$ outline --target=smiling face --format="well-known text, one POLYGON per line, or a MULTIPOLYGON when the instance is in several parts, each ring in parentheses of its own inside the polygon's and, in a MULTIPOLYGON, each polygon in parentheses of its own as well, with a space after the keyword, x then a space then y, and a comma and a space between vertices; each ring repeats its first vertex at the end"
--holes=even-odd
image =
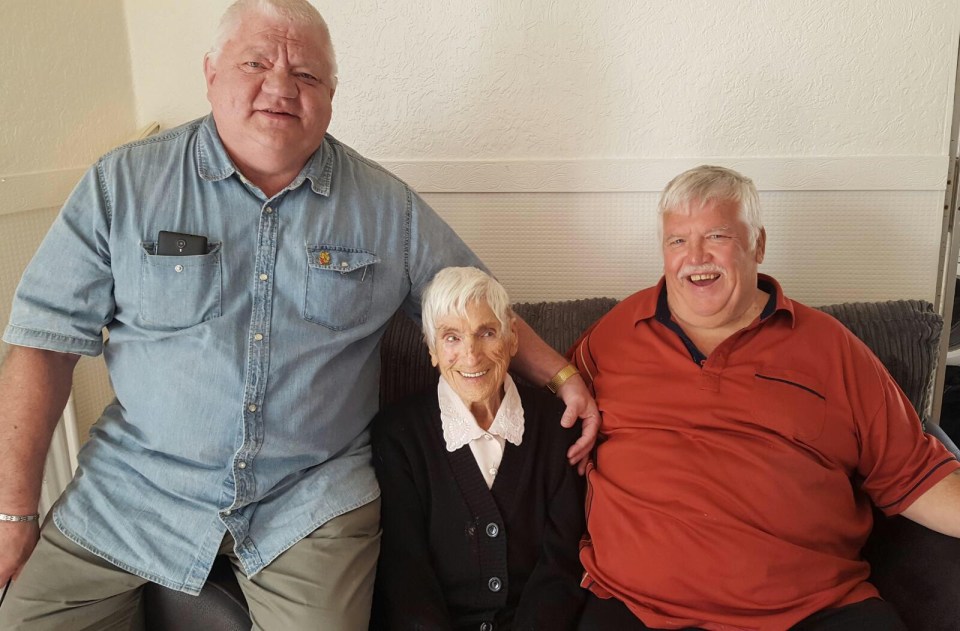
POLYGON ((664 271, 671 313, 683 324, 702 329, 740 328, 745 325, 743 321, 758 300, 757 275, 758 265, 764 259, 765 233, 761 230, 754 247, 750 248, 749 229, 741 217, 738 202, 727 200, 711 200, 701 208, 692 203, 688 209, 666 212, 663 216, 663 248, 664 271))
POLYGON ((208 99, 211 105, 218 132, 232 158, 241 166, 259 162, 261 155, 275 156, 295 164, 298 170, 320 145, 331 118, 333 89, 331 85, 332 70, 324 49, 325 35, 319 29, 297 24, 287 19, 250 11, 245 16, 218 53, 206 56, 204 63, 208 99))
POLYGON ((503 385, 510 361, 519 348, 515 325, 512 320, 506 331, 501 333, 501 324, 488 304, 475 301, 467 304, 464 316, 451 312, 436 320, 436 335, 430 355, 433 365, 438 368, 447 382, 470 409, 478 423, 486 430, 492 422, 503 398, 503 385))

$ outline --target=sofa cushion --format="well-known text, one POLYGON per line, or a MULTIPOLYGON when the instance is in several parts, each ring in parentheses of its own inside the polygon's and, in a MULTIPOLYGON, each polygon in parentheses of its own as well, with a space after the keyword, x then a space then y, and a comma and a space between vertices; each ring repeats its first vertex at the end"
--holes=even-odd
MULTIPOLYGON (((932 378, 942 321, 929 302, 911 300, 863 303, 846 303, 819 307, 823 311, 836 318, 867 344, 885 365, 923 418, 926 414, 932 394, 932 378)), ((432 366, 418 325, 402 314, 396 314, 389 326, 382 342, 381 404, 384 406, 435 386, 438 372, 432 366)), ((615 305, 618 301, 609 297, 582 300, 524 303, 514 305, 515 311, 552 347, 564 354, 586 329, 615 305)))

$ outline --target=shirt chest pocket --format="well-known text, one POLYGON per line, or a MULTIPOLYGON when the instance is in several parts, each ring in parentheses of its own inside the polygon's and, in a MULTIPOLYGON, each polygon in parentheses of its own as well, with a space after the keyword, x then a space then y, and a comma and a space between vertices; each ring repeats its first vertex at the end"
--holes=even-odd
POLYGON ((140 318, 149 328, 175 330, 193 326, 221 316, 221 243, 209 244, 206 255, 182 256, 154 255, 155 243, 144 241, 141 245, 140 303, 140 318))
POLYGON ((306 245, 307 268, 303 312, 304 319, 324 326, 333 330, 343 330, 365 322, 371 309, 376 265, 380 260, 374 253, 359 249, 333 245, 306 245))
POLYGON ((819 379, 797 371, 776 367, 764 366, 757 369, 754 379, 751 404, 755 421, 760 425, 768 428, 786 437, 809 443, 820 437, 824 429, 826 403, 823 386, 819 379))

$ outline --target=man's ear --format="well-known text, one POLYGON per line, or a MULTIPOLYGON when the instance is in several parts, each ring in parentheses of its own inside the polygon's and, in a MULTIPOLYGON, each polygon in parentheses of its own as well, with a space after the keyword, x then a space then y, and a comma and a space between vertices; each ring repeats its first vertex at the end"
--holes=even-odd
POLYGON ((216 69, 214 63, 211 58, 209 52, 204 56, 203 65, 203 70, 207 88, 209 89, 213 83, 216 75, 216 69))
POLYGON ((764 260, 766 236, 765 228, 761 228, 756 240, 754 257, 758 265, 764 260))

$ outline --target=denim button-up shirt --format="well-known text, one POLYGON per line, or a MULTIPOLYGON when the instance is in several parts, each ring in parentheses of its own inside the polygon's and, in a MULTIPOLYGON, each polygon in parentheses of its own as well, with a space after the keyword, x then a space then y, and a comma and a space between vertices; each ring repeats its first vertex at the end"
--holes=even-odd
POLYGON ((269 200, 235 169, 219 138, 211 116, 107 153, 82 178, 22 278, 3 340, 12 344, 86 355, 104 354, 117 398, 104 411, 80 453, 78 473, 53 512, 56 525, 72 540, 128 571, 168 587, 195 594, 201 589, 226 531, 231 532, 242 567, 249 576, 326 521, 377 498, 379 491, 370 463, 368 424, 378 407, 380 341, 389 319, 400 307, 417 319, 422 288, 442 266, 482 264, 453 231, 404 183, 328 135, 293 183, 269 200), (174 257, 156 254, 157 233, 163 230, 207 236, 207 254, 174 257))

